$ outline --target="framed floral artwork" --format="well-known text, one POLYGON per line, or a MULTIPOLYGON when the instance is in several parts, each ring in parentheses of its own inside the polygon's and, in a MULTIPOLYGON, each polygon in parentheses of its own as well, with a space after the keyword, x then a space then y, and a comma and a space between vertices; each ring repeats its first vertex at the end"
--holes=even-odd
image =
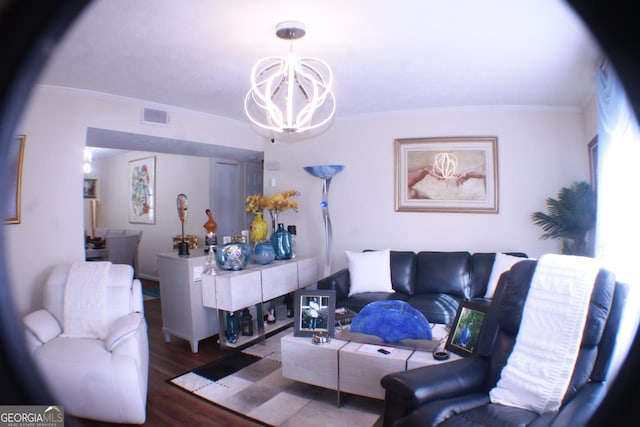
POLYGON ((155 224, 156 219, 155 194, 155 190, 156 174, 155 165, 156 157, 150 157, 129 161, 129 193, 130 197, 129 210, 129 223, 155 224))
POLYGON ((21 193, 22 169, 26 138, 25 134, 16 136, 15 144, 11 145, 9 153, 8 166, 6 171, 7 175, 7 189, 6 198, 5 224, 19 224, 21 220, 21 193))
POLYGON ((498 213, 498 162, 496 137, 446 137, 436 138, 395 139, 395 211, 494 213, 498 213))

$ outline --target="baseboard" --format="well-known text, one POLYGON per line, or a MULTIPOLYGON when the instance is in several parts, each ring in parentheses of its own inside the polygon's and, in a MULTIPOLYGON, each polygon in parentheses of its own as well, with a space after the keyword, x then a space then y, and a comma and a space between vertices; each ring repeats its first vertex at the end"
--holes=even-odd
POLYGON ((149 275, 141 274, 137 276, 137 278, 142 279, 158 282, 159 282, 159 277, 149 275))

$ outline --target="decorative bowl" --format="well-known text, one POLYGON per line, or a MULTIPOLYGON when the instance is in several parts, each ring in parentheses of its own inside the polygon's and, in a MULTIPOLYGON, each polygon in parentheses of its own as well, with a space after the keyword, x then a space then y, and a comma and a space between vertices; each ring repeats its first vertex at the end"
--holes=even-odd
POLYGON ((270 241, 264 240, 256 243, 254 247, 252 258, 256 264, 265 265, 269 264, 273 262, 275 258, 275 251, 270 241))
POLYGON ((221 269, 228 270, 243 270, 247 265, 251 255, 251 250, 248 244, 237 242, 224 244, 218 247, 216 253, 216 260, 217 264, 221 269))

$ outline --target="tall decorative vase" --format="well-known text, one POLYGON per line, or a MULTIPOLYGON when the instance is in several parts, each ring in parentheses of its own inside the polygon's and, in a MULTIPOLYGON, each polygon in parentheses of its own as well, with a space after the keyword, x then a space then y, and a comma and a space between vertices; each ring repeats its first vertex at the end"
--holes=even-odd
POLYGON ((266 222, 263 217, 263 212, 258 212, 250 225, 250 235, 251 243, 254 244, 258 242, 266 239, 268 230, 268 226, 266 222))
POLYGON ((344 165, 319 165, 317 166, 310 166, 304 167, 305 171, 314 176, 323 180, 321 207, 325 231, 325 258, 324 275, 325 277, 331 274, 331 257, 332 235, 332 230, 328 206, 328 196, 330 184, 333 177, 344 169, 344 165))
POLYGON ((271 239, 271 243, 275 252, 275 260, 289 259, 293 258, 292 257, 291 234, 285 229, 283 224, 279 223, 276 231, 272 234, 271 239))
POLYGON ((278 221, 278 217, 280 212, 276 210, 269 210, 271 218, 271 232, 272 234, 276 232, 277 228, 278 221))

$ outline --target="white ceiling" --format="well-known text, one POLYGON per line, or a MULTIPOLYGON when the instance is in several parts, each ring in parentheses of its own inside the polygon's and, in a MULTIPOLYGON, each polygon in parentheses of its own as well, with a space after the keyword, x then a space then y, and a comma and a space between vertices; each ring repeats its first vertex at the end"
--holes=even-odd
POLYGON ((506 105, 526 105, 580 108, 591 95, 594 70, 601 58, 601 51, 582 24, 561 0, 319 0, 97 0, 87 10, 56 51, 40 83, 108 93, 201 111, 244 121, 243 100, 249 86, 249 71, 260 57, 287 55, 289 45, 274 35, 274 26, 281 21, 295 19, 306 23, 307 35, 294 43, 294 51, 301 56, 314 56, 324 59, 333 68, 337 103, 336 117, 370 113, 444 107, 506 105))

